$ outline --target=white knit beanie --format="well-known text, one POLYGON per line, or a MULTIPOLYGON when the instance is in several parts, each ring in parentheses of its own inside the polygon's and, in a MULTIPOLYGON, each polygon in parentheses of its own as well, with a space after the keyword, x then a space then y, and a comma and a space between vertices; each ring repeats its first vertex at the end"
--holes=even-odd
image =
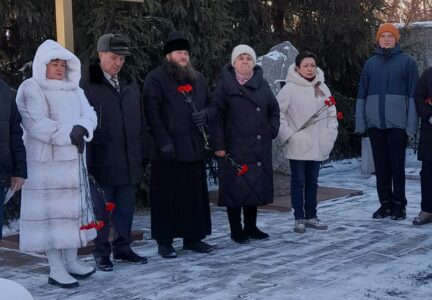
POLYGON ((256 65, 256 56, 255 52, 250 46, 243 44, 236 46, 233 50, 231 56, 231 62, 233 66, 237 57, 242 54, 248 54, 252 57, 254 66, 256 65))

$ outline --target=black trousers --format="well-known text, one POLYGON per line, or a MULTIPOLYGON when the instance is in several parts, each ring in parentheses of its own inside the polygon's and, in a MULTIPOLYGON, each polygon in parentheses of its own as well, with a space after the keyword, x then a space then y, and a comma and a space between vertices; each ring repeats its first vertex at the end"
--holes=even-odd
POLYGON ((3 221, 4 217, 3 208, 5 197, 5 190, 6 188, 4 186, 0 185, 0 242, 2 239, 2 231, 3 221))
POLYGON ((421 210, 427 212, 432 213, 432 161, 422 161, 422 168, 420 173, 421 181, 421 210))
POLYGON ((387 129, 382 129, 372 128, 368 130, 371 143, 376 175, 377 192, 381 205, 387 208, 390 208, 394 206, 406 206, 407 202, 405 194, 405 161, 407 141, 407 135, 404 129, 393 128, 387 129))
MULTIPOLYGON (((227 211, 230 227, 232 233, 238 233, 242 231, 241 216, 241 207, 227 207, 227 211)), ((256 227, 257 213, 257 206, 243 206, 243 217, 244 227, 245 231, 254 229, 256 227)))
POLYGON ((137 187, 132 185, 126 185, 106 187, 102 187, 108 202, 115 202, 115 208, 110 219, 109 213, 106 209, 104 200, 101 194, 91 182, 90 185, 90 189, 96 218, 105 222, 105 226, 98 231, 95 242, 94 256, 109 256, 111 253, 111 246, 109 240, 109 225, 111 220, 114 234, 112 246, 112 250, 114 254, 124 253, 130 251, 130 245, 132 241, 131 235, 131 231, 134 212, 135 198, 137 187))

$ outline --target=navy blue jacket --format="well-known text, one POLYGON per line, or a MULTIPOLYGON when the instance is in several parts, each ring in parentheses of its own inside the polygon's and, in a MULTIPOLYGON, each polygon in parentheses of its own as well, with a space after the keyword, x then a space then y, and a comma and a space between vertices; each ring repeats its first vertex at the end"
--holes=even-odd
POLYGON ((8 85, 1 80, 0 81, 0 186, 9 186, 11 177, 18 177, 27 178, 26 153, 22 138, 23 132, 20 124, 21 122, 21 116, 17 110, 17 106, 12 93, 8 85))
POLYGON ((415 107, 414 98, 415 89, 418 79, 418 69, 414 59, 402 51, 399 45, 390 49, 377 48, 374 55, 366 61, 360 80, 356 106, 356 121, 355 132, 362 133, 371 128, 387 129, 388 128, 398 128, 405 129, 408 134, 413 134, 417 131, 418 125, 418 118, 415 107))

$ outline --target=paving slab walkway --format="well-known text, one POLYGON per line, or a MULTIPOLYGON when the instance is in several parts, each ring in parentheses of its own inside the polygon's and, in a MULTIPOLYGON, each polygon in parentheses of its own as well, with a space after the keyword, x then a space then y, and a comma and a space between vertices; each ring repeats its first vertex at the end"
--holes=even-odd
MULTIPOLYGON (((292 231, 293 221, 292 212, 269 210, 260 210, 258 218, 259 227, 271 235, 268 241, 254 241, 246 245, 239 245, 230 240, 226 213, 223 208, 212 206, 213 234, 206 240, 218 247, 211 254, 198 254, 181 250, 181 240, 175 240, 174 245, 180 257, 169 260, 158 257, 155 241, 150 239, 149 213, 145 211, 137 214, 133 226, 144 231, 144 240, 135 242, 133 246, 136 251, 148 257, 150 262, 145 265, 129 265, 115 262, 114 272, 97 272, 89 279, 80 281, 80 288, 65 290, 47 285, 48 265, 42 256, 28 255, 0 247, 0 277, 11 279, 25 286, 36 299, 225 299, 430 299, 432 294, 432 225, 415 226, 410 223, 419 210, 420 189, 418 180, 407 179, 408 217, 406 221, 372 220, 371 215, 378 205, 376 197, 374 176, 361 175, 359 166, 354 164, 323 171, 319 184, 363 191, 363 195, 351 196, 320 202, 318 211, 320 218, 330 226, 328 231, 307 230, 305 234, 297 234, 292 231), (12 255, 21 255, 22 263, 8 263, 12 255)), ((83 260, 93 265, 92 256, 83 256, 83 260)))

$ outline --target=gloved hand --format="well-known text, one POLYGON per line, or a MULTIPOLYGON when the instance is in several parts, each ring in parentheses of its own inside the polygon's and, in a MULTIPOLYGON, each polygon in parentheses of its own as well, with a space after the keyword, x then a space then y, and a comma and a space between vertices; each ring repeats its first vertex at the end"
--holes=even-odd
POLYGON ((85 142, 84 141, 84 135, 88 135, 88 133, 86 129, 83 126, 79 125, 74 125, 70 134, 71 143, 77 147, 79 153, 83 153, 84 149, 85 142))
POLYGON ((170 144, 161 148, 160 151, 161 158, 164 160, 169 160, 167 161, 174 160, 176 157, 175 150, 173 145, 171 144, 170 144))
POLYGON ((193 112, 191 116, 193 123, 198 127, 204 126, 207 122, 207 116, 205 111, 201 110, 202 111, 193 112))

